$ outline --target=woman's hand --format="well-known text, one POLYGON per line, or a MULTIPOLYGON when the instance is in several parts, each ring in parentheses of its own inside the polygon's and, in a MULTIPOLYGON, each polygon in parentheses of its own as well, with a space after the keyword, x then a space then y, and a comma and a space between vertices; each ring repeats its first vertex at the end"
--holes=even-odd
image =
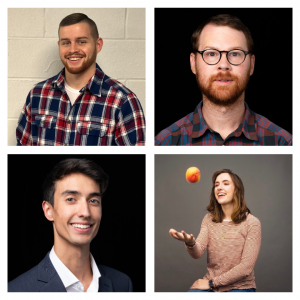
POLYGON ((171 229, 170 228, 169 233, 172 237, 176 239, 184 242, 188 245, 193 245, 195 243, 195 239, 193 235, 194 234, 188 234, 183 231, 179 232, 178 233, 175 229, 171 229))
POLYGON ((190 288, 191 289, 207 290, 211 289, 210 288, 209 284, 209 280, 199 279, 197 280, 196 280, 190 288))

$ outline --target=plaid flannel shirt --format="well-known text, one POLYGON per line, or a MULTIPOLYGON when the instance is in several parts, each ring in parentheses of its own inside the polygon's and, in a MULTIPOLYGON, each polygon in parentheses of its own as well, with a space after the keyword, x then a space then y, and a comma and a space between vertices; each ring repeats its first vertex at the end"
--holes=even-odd
POLYGON ((80 91, 80 95, 72 106, 64 86, 64 68, 60 73, 53 77, 36 85, 30 92, 18 121, 18 125, 16 131, 17 145, 54 145, 58 146, 89 145, 145 145, 145 121, 143 111, 140 103, 136 95, 119 82, 105 75, 97 64, 95 74, 84 87, 80 91))
POLYGON ((196 146, 264 146, 285 145, 292 146, 292 135, 283 129, 274 124, 264 117, 251 111, 245 102, 245 115, 243 121, 236 130, 227 136, 225 140, 216 132, 209 128, 204 119, 202 113, 202 100, 197 106, 194 112, 184 117, 159 133, 155 139, 155 145, 164 146, 189 145, 196 146))

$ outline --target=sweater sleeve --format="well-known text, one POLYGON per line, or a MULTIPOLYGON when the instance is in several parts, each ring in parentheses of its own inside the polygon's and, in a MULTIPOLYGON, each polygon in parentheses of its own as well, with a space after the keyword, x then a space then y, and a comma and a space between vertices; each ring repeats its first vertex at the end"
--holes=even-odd
POLYGON ((261 243, 261 225, 259 220, 255 218, 255 219, 248 223, 248 233, 245 242, 240 263, 228 271, 216 277, 212 278, 215 287, 227 285, 231 284, 245 278, 250 275, 254 268, 257 259, 259 254, 261 243))
POLYGON ((203 219, 200 230, 200 232, 196 240, 196 244, 191 248, 185 246, 187 250, 188 253, 195 259, 201 258, 207 247, 208 243, 208 226, 207 221, 208 215, 206 215, 203 219))

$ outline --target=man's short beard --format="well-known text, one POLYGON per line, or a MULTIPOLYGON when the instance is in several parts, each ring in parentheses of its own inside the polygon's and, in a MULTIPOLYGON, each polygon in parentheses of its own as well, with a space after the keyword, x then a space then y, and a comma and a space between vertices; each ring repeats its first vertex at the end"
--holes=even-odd
MULTIPOLYGON (((91 58, 84 62, 82 64, 80 68, 72 67, 69 66, 67 62, 67 58, 65 56, 64 58, 62 61, 62 62, 69 73, 74 74, 80 74, 82 73, 91 67, 96 61, 97 53, 96 48, 91 58)), ((83 58, 86 57, 85 55, 83 58)), ((69 53, 68 56, 70 56, 69 53)))
POLYGON ((229 106, 233 104, 238 100, 245 90, 247 86, 248 82, 250 78, 250 68, 247 75, 243 78, 234 75, 227 71, 225 72, 221 72, 216 75, 211 76, 206 80, 202 78, 198 69, 196 72, 196 77, 198 85, 201 91, 206 98, 213 103, 219 106, 225 107, 229 106), (228 79, 233 79, 233 84, 226 86, 220 86, 213 82, 217 79, 225 78, 228 79))

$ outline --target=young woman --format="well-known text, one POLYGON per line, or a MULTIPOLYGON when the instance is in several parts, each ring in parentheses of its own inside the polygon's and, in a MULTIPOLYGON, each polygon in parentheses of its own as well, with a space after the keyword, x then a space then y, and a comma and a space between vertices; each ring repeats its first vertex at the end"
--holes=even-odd
POLYGON ((256 292, 256 287, 254 273, 254 267, 259 253, 261 242, 261 228, 260 221, 252 215, 246 205, 244 198, 244 187, 240 178, 230 170, 225 169, 220 171, 215 172, 212 178, 213 185, 210 198, 210 202, 207 208, 209 212, 203 219, 200 232, 196 240, 192 234, 188 234, 184 231, 178 232, 174 229, 170 229, 169 234, 176 239, 185 242, 186 248, 189 254, 194 258, 200 258, 207 247, 207 272, 203 278, 196 280, 188 292, 256 292))

